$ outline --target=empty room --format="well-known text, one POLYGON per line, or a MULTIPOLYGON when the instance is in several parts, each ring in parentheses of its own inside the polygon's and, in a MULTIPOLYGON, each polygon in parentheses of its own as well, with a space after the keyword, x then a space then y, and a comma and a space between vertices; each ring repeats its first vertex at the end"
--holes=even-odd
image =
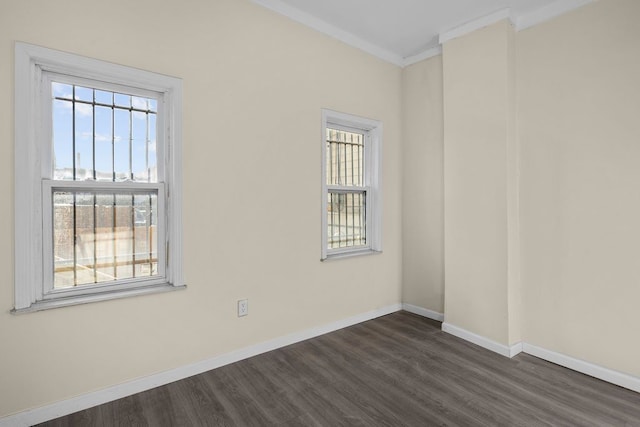
POLYGON ((640 29, 639 0, 111 0, 0 0, 0 169, 0 268, 6 273, 0 287, 0 427, 45 426, 640 426, 640 29))

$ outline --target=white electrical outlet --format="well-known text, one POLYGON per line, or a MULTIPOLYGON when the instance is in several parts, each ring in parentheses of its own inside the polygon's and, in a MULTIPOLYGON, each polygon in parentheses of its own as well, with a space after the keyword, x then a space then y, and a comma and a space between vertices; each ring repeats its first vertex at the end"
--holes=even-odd
POLYGON ((248 316, 248 299, 244 299, 242 300, 238 300, 237 307, 237 313, 238 317, 248 316))

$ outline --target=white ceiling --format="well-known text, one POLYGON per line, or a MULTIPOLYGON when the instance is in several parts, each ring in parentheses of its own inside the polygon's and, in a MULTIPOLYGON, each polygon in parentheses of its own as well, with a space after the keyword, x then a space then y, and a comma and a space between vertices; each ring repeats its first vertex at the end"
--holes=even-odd
POLYGON ((259 4, 391 62, 401 65, 406 65, 437 53, 441 35, 461 27, 471 30, 493 23, 500 19, 510 18, 518 29, 526 28, 581 6, 594 0, 253 0, 259 4))

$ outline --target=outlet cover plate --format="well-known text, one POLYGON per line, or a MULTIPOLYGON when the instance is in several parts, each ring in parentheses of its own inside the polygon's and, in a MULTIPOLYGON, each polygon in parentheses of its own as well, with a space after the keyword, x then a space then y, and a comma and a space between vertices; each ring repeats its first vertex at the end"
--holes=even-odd
POLYGON ((238 300, 237 305, 237 313, 238 317, 248 316, 248 299, 244 299, 242 300, 238 300))

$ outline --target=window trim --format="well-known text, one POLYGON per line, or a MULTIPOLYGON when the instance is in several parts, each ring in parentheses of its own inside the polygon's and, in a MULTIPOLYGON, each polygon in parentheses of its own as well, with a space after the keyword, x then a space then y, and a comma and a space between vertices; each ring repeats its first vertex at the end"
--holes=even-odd
MULTIPOLYGON (((14 270, 15 299, 13 313, 21 313, 136 295, 181 289, 185 288, 183 273, 182 210, 182 153, 181 146, 182 124, 182 79, 20 42, 15 43, 15 107, 14 128, 15 142, 14 175, 15 179, 14 270), (102 292, 90 292, 50 299, 44 299, 44 244, 43 189, 47 184, 42 182, 52 173, 42 141, 48 137, 51 124, 46 112, 51 109, 43 99, 48 99, 43 91, 50 91, 43 79, 43 72, 68 75, 79 80, 91 80, 104 83, 106 89, 111 85, 131 87, 133 91, 143 90, 159 94, 158 103, 164 106, 164 122, 159 116, 157 125, 164 138, 162 158, 164 162, 164 190, 166 194, 166 232, 168 243, 165 253, 168 259, 164 283, 154 283, 144 286, 119 290, 112 288, 102 292)), ((61 181, 53 181, 52 186, 56 189, 61 181)), ((102 183, 90 182, 93 187, 102 183)))
POLYGON ((382 193, 381 182, 382 160, 381 156, 383 127, 381 121, 361 117, 328 109, 322 109, 321 136, 321 180, 322 184, 321 211, 321 261, 367 254, 378 253, 382 252, 382 193), (330 189, 348 192, 359 191, 360 188, 366 191, 366 218, 367 244, 363 246, 329 249, 327 233, 328 225, 327 210, 328 206, 327 195, 330 189), (365 158, 364 163, 365 167, 364 186, 344 188, 340 186, 327 185, 326 165, 327 161, 326 146, 326 127, 349 131, 365 132, 365 158))

